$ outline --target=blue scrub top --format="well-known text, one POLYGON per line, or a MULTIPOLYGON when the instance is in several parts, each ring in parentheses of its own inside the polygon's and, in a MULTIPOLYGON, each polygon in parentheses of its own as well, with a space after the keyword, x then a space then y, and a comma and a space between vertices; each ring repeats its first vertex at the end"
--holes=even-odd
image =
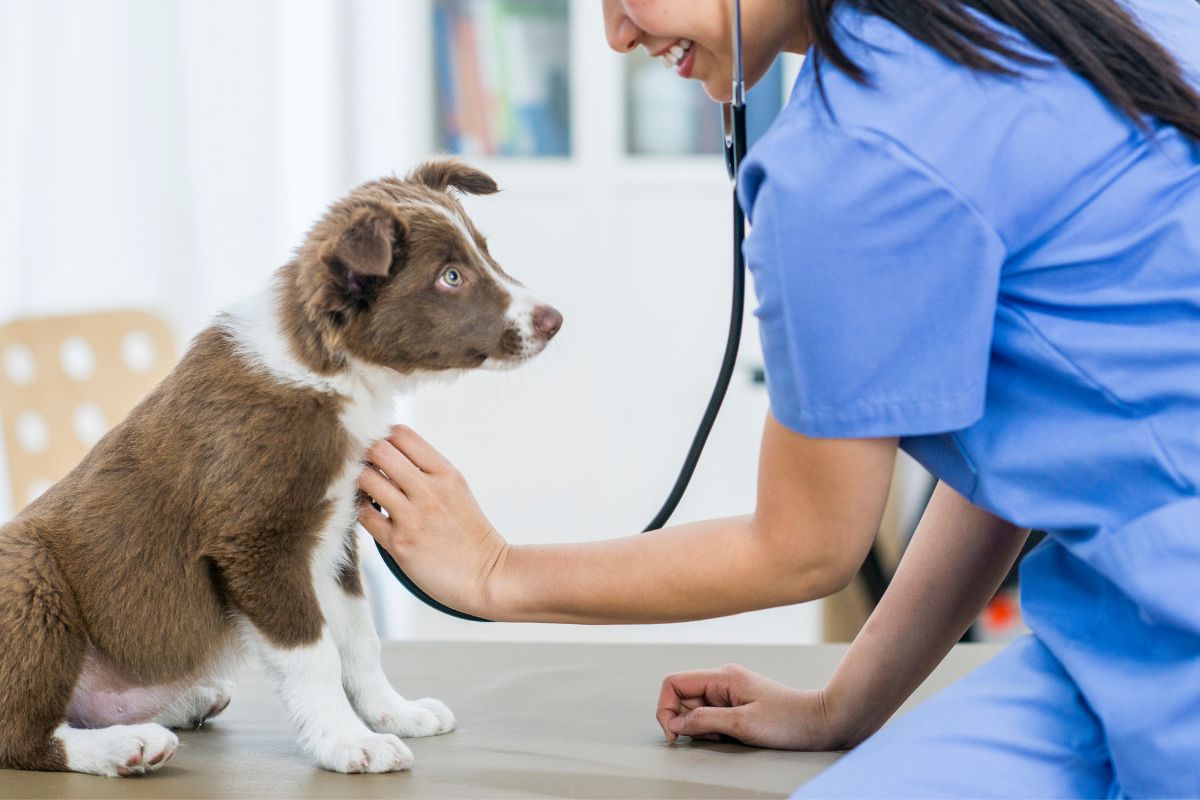
MULTIPOLYGON (((744 248, 755 283, 772 413, 783 425, 812 437, 901 437, 901 447, 972 502, 1022 526, 1048 530, 1052 537, 1023 566, 1023 605, 1027 621, 1073 674, 1117 741, 1136 744, 1146 778, 1171 765, 1143 755, 1183 746, 1200 762, 1200 309, 1200 145, 1152 119, 1143 132, 1061 63, 1020 67, 1020 77, 980 74, 954 64, 882 19, 844 8, 837 20, 844 49, 873 76, 873 86, 859 85, 826 61, 822 70, 828 109, 820 98, 809 57, 784 111, 748 156, 739 190, 753 227, 744 248), (1183 681, 1191 687, 1147 692, 1129 682, 1183 681), (1182 732, 1176 713, 1194 721, 1182 732)), ((1127 5, 1200 84, 1200 4, 1183 0, 1130 0, 1127 5)))

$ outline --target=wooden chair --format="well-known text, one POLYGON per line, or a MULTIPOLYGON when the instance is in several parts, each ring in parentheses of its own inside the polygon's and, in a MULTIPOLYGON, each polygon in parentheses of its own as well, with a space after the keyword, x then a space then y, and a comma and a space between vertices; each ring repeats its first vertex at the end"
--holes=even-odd
POLYGON ((157 316, 137 311, 116 311, 99 313, 16 320, 0 326, 0 412, 13 509, 20 509, 69 472, 99 439, 168 373, 175 360, 173 339, 165 324, 157 316))

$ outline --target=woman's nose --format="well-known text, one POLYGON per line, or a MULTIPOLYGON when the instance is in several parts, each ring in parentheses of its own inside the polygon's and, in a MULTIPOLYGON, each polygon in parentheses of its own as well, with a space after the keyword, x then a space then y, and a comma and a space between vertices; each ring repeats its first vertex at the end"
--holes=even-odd
POLYGON ((615 2, 605 2, 605 19, 606 35, 609 46, 614 50, 620 53, 628 53, 635 49, 640 42, 641 32, 633 22, 629 19, 615 2))

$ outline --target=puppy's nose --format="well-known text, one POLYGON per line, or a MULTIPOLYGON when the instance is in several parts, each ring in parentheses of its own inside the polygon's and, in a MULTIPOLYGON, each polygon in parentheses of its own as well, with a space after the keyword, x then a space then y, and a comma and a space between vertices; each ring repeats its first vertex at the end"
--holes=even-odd
POLYGON ((538 333, 547 339, 553 338, 561 328, 563 321, 561 313, 549 306, 538 306, 533 311, 533 324, 538 333))

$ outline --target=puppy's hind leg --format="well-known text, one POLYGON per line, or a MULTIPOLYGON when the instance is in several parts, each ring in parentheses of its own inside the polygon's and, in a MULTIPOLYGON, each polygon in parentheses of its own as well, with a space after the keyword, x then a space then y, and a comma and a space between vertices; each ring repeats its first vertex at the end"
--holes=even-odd
POLYGON ((79 771, 106 775, 133 774, 157 768, 173 753, 175 736, 157 725, 117 726, 100 730, 81 730, 64 725, 69 700, 84 663, 87 641, 82 620, 72 594, 49 550, 34 536, 11 527, 0 531, 0 640, 7 645, 0 649, 0 768, 52 771, 79 771))
POLYGON ((219 678, 201 680, 185 691, 155 718, 155 722, 168 728, 177 729, 198 729, 208 720, 220 714, 230 703, 233 683, 219 678))

